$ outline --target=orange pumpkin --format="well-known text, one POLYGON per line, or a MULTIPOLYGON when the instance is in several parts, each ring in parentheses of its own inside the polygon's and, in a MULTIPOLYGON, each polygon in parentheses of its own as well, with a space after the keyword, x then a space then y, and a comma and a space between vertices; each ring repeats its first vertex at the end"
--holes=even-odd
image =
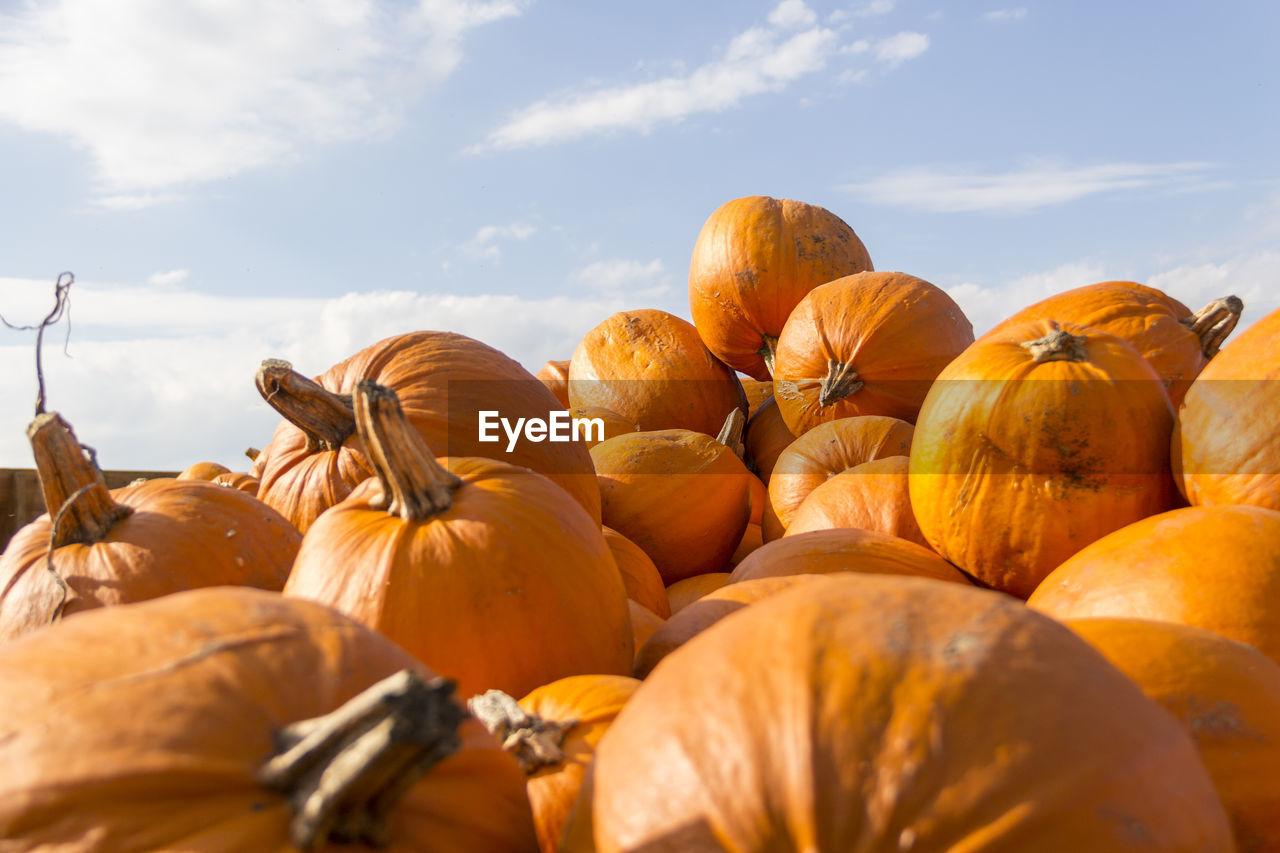
POLYGON ((763 381, 747 377, 739 377, 748 401, 748 407, 747 416, 749 420, 765 401, 772 397, 773 391, 773 385, 772 380, 763 381))
POLYGON ((666 588, 672 616, 690 604, 707 594, 721 588, 729 581, 730 573, 725 571, 703 573, 685 578, 671 584, 666 588))
POLYGON ((705 222, 696 241, 690 264, 689 297, 692 319, 709 350, 730 367, 758 380, 769 380, 774 367, 773 358, 779 336, 790 312, 810 290, 833 279, 873 268, 863 242, 845 222, 823 207, 792 200, 753 196, 736 199, 720 206, 705 222))
POLYGON ((568 409, 572 421, 581 423, 583 439, 588 447, 593 447, 601 441, 620 435, 638 431, 638 426, 614 412, 597 406, 582 406, 568 409))
POLYGON ((596 749, 590 788, 584 789, 566 838, 582 837, 572 825, 590 814, 595 849, 603 853, 624 850, 1033 850, 1043 853, 1090 851, 1231 851, 1231 826, 1192 741, 1176 720, 1074 633, 1007 596, 963 586, 903 577, 845 575, 810 579, 716 623, 665 658, 628 702, 596 749))
POLYGON ((731 573, 729 582, 734 583, 757 578, 802 574, 819 574, 848 572, 915 576, 969 585, 970 581, 965 575, 930 549, 886 533, 856 528, 833 528, 802 533, 769 542, 750 554, 731 573))
POLYGON ((572 408, 595 406, 611 410, 643 431, 682 429, 716 435, 733 408, 747 413, 746 395, 735 374, 706 349, 692 323, 655 308, 615 313, 587 333, 573 354, 569 376, 569 397, 572 408))
POLYGON ((1146 695, 1173 713, 1194 741, 1231 820, 1240 852, 1280 849, 1280 785, 1273 770, 1280 765, 1280 666, 1254 649, 1205 630, 1182 625, 1145 620, 1097 618, 1067 621, 1067 625, 1140 686, 1146 695))
POLYGON ((823 424, 796 439, 780 453, 769 480, 768 493, 772 515, 766 513, 764 525, 764 539, 771 542, 783 535, 796 511, 813 490, 839 473, 876 459, 907 454, 910 450, 914 428, 909 422, 892 417, 868 415, 841 419, 823 424))
POLYGON ((1136 521, 1086 546, 1051 572, 1028 599, 1028 605, 1061 619, 1108 617, 1154 619, 1199 627, 1248 644, 1280 663, 1280 511, 1251 506, 1185 507, 1136 521))
POLYGON ((469 700, 471 711, 520 763, 527 776, 527 788, 541 850, 545 853, 557 851, 562 831, 598 743, 640 684, 637 679, 614 675, 582 675, 563 678, 537 688, 519 700, 495 690, 469 700))
POLYGON ((62 617, 95 608, 140 601, 198 587, 244 585, 279 591, 283 587, 302 537, 286 519, 251 495, 195 479, 157 478, 109 491, 96 464, 87 456, 69 426, 57 413, 38 415, 28 430, 48 512, 16 531, 0 559, 0 640, 30 632, 62 617))
POLYGON ((177 479, 189 479, 211 481, 217 476, 230 472, 229 468, 219 463, 211 462, 197 462, 189 466, 177 475, 177 479))
POLYGON ((799 436, 822 423, 858 415, 885 415, 913 422, 932 382, 941 370, 975 340, 970 323, 954 300, 939 288, 922 279, 899 272, 866 272, 841 278, 815 288, 795 307, 779 337, 773 396, 790 431, 799 436))
POLYGON ((256 496, 261 482, 249 472, 225 472, 213 477, 210 482, 217 485, 233 488, 251 495, 256 496))
POLYGON ((563 489, 531 470, 479 457, 450 459, 448 471, 436 460, 389 390, 366 380, 357 386, 354 400, 358 431, 378 474, 316 520, 304 538, 284 593, 321 601, 382 632, 442 674, 457 680, 462 696, 494 688, 520 695, 555 678, 584 673, 629 674, 634 651, 623 583, 600 528, 563 489))
POLYGON ((1214 301, 1194 314, 1182 303, 1157 289, 1127 281, 1107 281, 1079 287, 1056 294, 1019 311, 997 325, 988 334, 1025 322, 1051 320, 1087 327, 1122 338, 1135 347, 1161 376, 1176 411, 1191 382, 1217 352, 1238 321, 1243 305, 1237 297, 1231 296, 1214 301))
POLYGON ((780 454, 797 438, 787 427, 773 397, 765 401, 748 422, 744 436, 744 459, 752 471, 767 485, 780 454))
POLYGON ((905 456, 890 456, 864 463, 837 474, 815 488, 796 509, 784 535, 790 536, 809 531, 836 528, 859 528, 880 531, 929 547, 914 517, 909 496, 909 458, 905 456))
POLYGON ((1188 390, 1179 414, 1178 429, 1174 439, 1174 456, 1185 495, 1191 504, 1201 506, 1244 504, 1280 509, 1280 380, 1280 308, 1256 321, 1218 354, 1201 372, 1188 390))
POLYGON ((918 418, 910 456, 910 499, 920 530, 937 552, 985 584, 1025 599, 1049 572, 1083 546, 1127 524, 1171 507, 1174 495, 1167 447, 1174 417, 1161 379, 1133 347, 1116 337, 1082 327, 1038 322, 1015 326, 978 341, 944 370, 931 390, 918 418))
POLYGON ((350 397, 359 381, 369 379, 394 390, 414 426, 432 448, 444 456, 476 456, 496 459, 543 473, 571 493, 595 520, 599 521, 599 498, 586 445, 580 441, 553 442, 518 439, 512 451, 503 429, 489 416, 487 440, 481 440, 481 412, 496 412, 514 424, 519 418, 548 420, 563 408, 544 384, 505 354, 474 339, 448 332, 422 331, 389 337, 365 348, 309 381, 286 362, 270 359, 262 363, 255 380, 261 395, 285 417, 254 464, 261 483, 259 497, 305 531, 319 514, 351 493, 354 487, 374 474, 355 430, 350 397))
POLYGON ((652 559, 638 546, 619 532, 609 527, 603 527, 602 532, 622 578, 627 597, 664 618, 670 616, 670 609, 662 576, 652 559))
POLYGON ((569 360, 549 360, 534 375, 543 382, 559 402, 563 408, 569 408, 568 395, 568 376, 569 360))
POLYGON ((476 851, 537 850, 533 822, 521 770, 430 670, 387 639, 324 606, 249 588, 220 587, 175 593, 150 601, 88 612, 0 648, 0 821, 7 851, 23 853, 52 850, 317 851, 321 853, 407 853, 428 848, 476 851), (393 726, 403 735, 400 743, 377 743, 377 736, 393 726), (409 771, 418 761, 426 774, 415 780, 409 771), (352 769, 367 773, 363 791, 352 769), (324 770, 325 790, 317 787, 317 769, 324 770), (292 749, 304 731, 309 738, 303 748, 292 749))
POLYGON ((666 621, 663 617, 633 599, 628 599, 628 605, 631 622, 633 648, 637 649, 666 621))

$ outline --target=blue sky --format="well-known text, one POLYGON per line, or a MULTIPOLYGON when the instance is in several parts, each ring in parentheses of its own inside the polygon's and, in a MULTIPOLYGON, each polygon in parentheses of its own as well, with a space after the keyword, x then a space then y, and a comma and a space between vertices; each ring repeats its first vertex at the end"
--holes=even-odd
MULTIPOLYGON (((1279 5, 1273 2, 919 2, 915 0, 551 3, 544 0, 36 0, 0 3, 0 265, 0 314, 13 323, 33 323, 48 310, 57 273, 74 271, 69 344, 61 326, 45 338, 49 405, 69 418, 106 468, 175 469, 203 459, 244 468, 242 449, 267 443, 277 418, 253 391, 253 370, 264 357, 285 357, 310 375, 386 335, 428 327, 472 334, 536 370, 548 358, 567 358, 586 330, 616 310, 656 306, 687 317, 688 260, 702 221, 725 200, 762 193, 828 207, 860 234, 877 268, 908 271, 949 290, 980 332, 1010 312, 1058 290, 1108 279, 1133 279, 1161 288, 1195 308, 1231 291, 1246 299, 1245 323, 1280 306, 1279 5)), ((0 466, 31 466, 25 435, 35 394, 32 334, 0 329, 0 466)))

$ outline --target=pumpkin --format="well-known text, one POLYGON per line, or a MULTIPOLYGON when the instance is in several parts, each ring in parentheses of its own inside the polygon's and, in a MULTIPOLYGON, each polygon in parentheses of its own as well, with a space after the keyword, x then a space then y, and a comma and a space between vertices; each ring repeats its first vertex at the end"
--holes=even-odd
POLYGON ((833 528, 859 528, 880 531, 929 547, 914 517, 909 496, 909 458, 905 456, 889 456, 855 466, 832 477, 815 488, 796 509, 784 536, 790 536, 809 531, 833 528))
POLYGON ((664 623, 665 619, 654 611, 632 599, 628 599, 628 606, 631 623, 631 633, 633 644, 633 649, 637 649, 664 623))
POLYGON ((569 360, 549 360, 536 372, 535 376, 542 381, 560 403, 563 408, 569 408, 568 395, 568 376, 569 360))
POLYGON ((601 441, 623 434, 639 431, 637 425, 631 422, 614 412, 597 406, 584 406, 567 409, 573 421, 581 423, 583 439, 588 447, 593 447, 601 441), (599 421, 598 427, 595 421, 599 421))
POLYGON ((406 853, 427 848, 486 851, 537 850, 533 822, 520 768, 455 698, 451 687, 389 640, 326 607, 259 589, 220 587, 175 593, 150 601, 88 612, 0 648, 0 829, 6 851, 188 850, 193 851, 328 851, 406 853), (393 726, 403 738, 399 743, 377 742, 393 726), (317 787, 316 767, 324 769, 327 789, 317 787), (351 769, 367 773, 363 791, 351 769))
POLYGON ((831 281, 812 290, 794 309, 779 337, 773 394, 790 431, 799 436, 821 423, 859 415, 885 415, 913 422, 935 376, 974 341, 972 326, 955 301, 941 289, 920 278, 899 272, 864 272, 831 281))
POLYGON ((670 584, 667 588, 667 593, 672 615, 711 592, 721 588, 729 581, 730 573, 725 571, 716 571, 703 573, 685 578, 670 584))
POLYGON ((915 576, 969 585, 970 581, 962 572, 928 548, 883 532, 856 528, 832 528, 801 533, 768 542, 745 558, 731 573, 729 582, 734 583, 757 578, 802 574, 819 574, 848 572, 915 576))
POLYGON ((797 438, 788 428, 774 399, 766 400, 749 420, 744 433, 744 459, 752 471, 767 485, 779 455, 797 438))
POLYGON ((580 673, 629 673, 634 653, 623 582, 598 525, 567 492, 533 471, 482 457, 450 459, 448 470, 435 458, 389 389, 366 380, 358 384, 353 399, 360 437, 378 474, 320 517, 306 532, 284 592, 324 603, 385 634, 444 676, 455 679, 464 697, 495 688, 518 696, 557 678, 580 673))
POLYGON ((764 524, 764 539, 771 542, 783 535, 796 511, 813 490, 839 473, 876 459, 908 454, 915 428, 908 421, 886 416, 868 415, 836 420, 818 426, 796 439, 779 454, 769 479, 768 494, 772 514, 766 513, 764 524))
POLYGON ((929 393, 917 421, 910 457, 910 500, 921 532, 938 553, 985 584, 1025 599, 1049 572, 1083 546, 1129 523, 1172 507, 1174 496, 1167 449, 1174 416, 1163 383, 1141 354, 1121 339, 1091 329, 1048 321, 1014 326, 978 341, 944 370, 929 393))
POLYGON ((283 417, 270 443, 262 450, 254 466, 261 482, 259 496, 305 531, 321 512, 348 496, 356 486, 374 474, 356 432, 350 397, 359 381, 369 379, 394 390, 412 423, 441 456, 477 456, 497 459, 543 473, 571 493, 593 518, 599 519, 599 498, 586 445, 580 441, 557 442, 518 440, 512 451, 502 429, 495 427, 484 442, 480 435, 481 412, 496 412, 513 423, 519 418, 548 420, 563 408, 543 383, 503 353, 467 336, 435 331, 420 331, 386 338, 355 353, 311 381, 295 371, 289 363, 271 358, 262 363, 254 380, 260 393, 283 417))
POLYGON ((1106 281, 1063 291, 1019 311, 995 326, 988 334, 1025 322, 1051 320, 1089 327, 1125 339, 1144 356, 1164 381, 1176 411, 1190 383, 1216 354, 1237 323, 1243 308, 1241 300, 1234 296, 1215 300, 1194 315, 1183 303, 1157 289, 1130 281, 1106 281))
POLYGON ((1150 697, 1174 715, 1194 741, 1231 821, 1240 853, 1280 849, 1280 785, 1273 770, 1280 765, 1280 666, 1253 648, 1198 628, 1146 620, 1097 618, 1067 621, 1067 625, 1129 677, 1150 697))
POLYGON ((1280 509, 1280 381, 1280 308, 1257 320, 1216 356, 1200 373, 1185 395, 1174 440, 1174 455, 1183 490, 1190 504, 1201 506, 1247 504, 1280 509))
POLYGON ((211 481, 221 474, 229 473, 231 469, 219 463, 211 462, 196 462, 177 474, 177 479, 189 479, 211 481))
POLYGON ((773 385, 772 380, 763 381, 747 377, 739 376, 739 380, 742 385, 748 401, 748 408, 747 415, 748 419, 756 413, 764 402, 772 397, 773 391, 773 385))
POLYGON ((1053 570, 1028 599, 1028 605, 1060 619, 1107 617, 1154 619, 1199 627, 1253 646, 1280 663, 1280 511, 1250 506, 1183 507, 1134 522, 1091 543, 1053 570))
POLYGON ((611 410, 644 431, 682 428, 715 436, 732 410, 739 409, 746 415, 747 398, 735 374, 706 349, 692 323, 656 308, 614 313, 587 333, 574 352, 569 371, 569 398, 572 408, 596 406, 611 410))
POLYGON ((527 788, 541 850, 545 853, 557 851, 561 833, 600 739, 640 684, 637 679, 614 675, 580 675, 560 679, 535 689, 519 700, 498 691, 491 691, 468 700, 473 713, 519 762, 527 777, 527 788))
POLYGON ((592 838, 599 853, 627 850, 867 850, 1232 851, 1231 826, 1192 741, 1176 720, 1074 633, 1004 594, 913 578, 847 575, 816 578, 756 603, 703 631, 662 660, 622 710, 596 750, 590 787, 584 787, 565 837, 582 837, 572 825, 590 814, 592 838))
POLYGON ((749 520, 750 473, 733 451, 708 434, 682 429, 637 432, 612 438, 590 449, 599 482, 604 523, 620 532, 646 552, 656 565, 667 585, 689 576, 722 569, 739 544, 749 520))
POLYGON ((664 618, 670 616, 670 609, 662 576, 652 559, 638 546, 619 532, 609 527, 602 527, 602 533, 622 578, 627 597, 664 618))
POLYGON ((286 519, 251 495, 195 479, 155 478, 113 490, 106 488, 102 473, 77 440, 69 424, 56 413, 37 415, 28 430, 46 506, 50 511, 17 530, 0 557, 0 639, 14 638, 68 615, 95 608, 145 600, 196 587, 240 584, 279 591, 284 585, 302 536, 286 519))
POLYGON ((256 496, 261 482, 249 472, 226 472, 214 476, 209 482, 218 485, 233 488, 251 495, 256 496))
POLYGON ((716 209, 704 224, 694 245, 689 274, 689 297, 692 320, 710 351, 732 368, 758 380, 768 380, 773 372, 776 344, 789 314, 810 290, 833 279, 872 268, 872 262, 862 241, 843 220, 820 206, 787 199, 754 196, 734 199, 716 209))

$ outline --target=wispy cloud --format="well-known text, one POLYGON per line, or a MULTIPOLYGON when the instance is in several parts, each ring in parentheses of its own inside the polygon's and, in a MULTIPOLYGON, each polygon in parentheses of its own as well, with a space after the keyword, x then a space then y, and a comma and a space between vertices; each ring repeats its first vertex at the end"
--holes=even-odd
POLYGON ((176 269, 167 271, 157 272, 148 277, 147 282, 151 285, 161 287, 166 287, 176 285, 187 279, 189 275, 189 270, 185 269, 176 269))
MULTIPOLYGON (((842 51, 838 30, 817 24, 817 16, 802 0, 785 0, 774 8, 764 25, 753 27, 733 37, 722 55, 685 73, 645 82, 583 91, 540 101, 516 112, 510 119, 480 143, 468 149, 470 153, 546 145, 610 131, 648 132, 660 124, 676 122, 695 114, 721 111, 738 106, 747 97, 781 91, 801 78, 823 70, 831 57, 842 51)), ((922 52, 928 46, 927 37, 903 33, 880 42, 875 55, 890 67, 922 52)))
POLYGON ((523 222, 515 222, 504 225, 485 225, 478 229, 474 236, 460 247, 464 253, 473 257, 495 259, 501 256, 501 241, 525 241, 537 233, 537 226, 523 222))
POLYGON ((284 0, 265 4, 248 0, 193 4, 154 0, 52 0, 46 3, 14 4, 18 9, 0 18, 0 119, 23 129, 65 137, 92 157, 97 184, 97 203, 115 209, 133 209, 172 200, 188 187, 302 155, 313 146, 341 140, 374 138, 396 126, 405 107, 424 87, 446 78, 461 61, 464 36, 477 27, 518 14, 526 0, 423 0, 391 5, 370 0, 284 0))
POLYGON ((647 262, 625 259, 613 259, 595 262, 577 271, 573 277, 574 282, 584 286, 586 291, 614 295, 621 294, 624 290, 631 299, 652 298, 669 294, 672 290, 671 275, 662 260, 656 258, 647 262))
POLYGON ((1029 11, 1023 7, 992 10, 983 14, 983 19, 991 21, 1002 21, 1019 20, 1025 18, 1029 11))
POLYGON ((938 212, 1019 212, 1070 202, 1092 195, 1142 189, 1186 190, 1209 187, 1205 174, 1215 165, 1203 162, 1181 162, 1158 164, 1120 162, 1088 166, 1032 165, 1018 171, 998 173, 950 172, 928 167, 902 169, 867 181, 849 184, 841 187, 873 203, 938 212))

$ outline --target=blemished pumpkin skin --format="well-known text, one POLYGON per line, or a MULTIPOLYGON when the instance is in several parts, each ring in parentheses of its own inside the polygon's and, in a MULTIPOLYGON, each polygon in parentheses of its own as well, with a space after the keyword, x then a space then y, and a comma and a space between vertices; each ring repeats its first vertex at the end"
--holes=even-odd
POLYGON ((772 385, 772 380, 764 381, 758 380, 748 377, 739 377, 748 401, 748 409, 747 416, 749 420, 765 401, 772 397, 773 392, 772 385))
POLYGON ((261 482, 249 472, 225 472, 213 477, 210 482, 216 485, 233 488, 256 497, 261 482))
POLYGON ((1238 850, 1242 853, 1280 849, 1280 787, 1274 771, 1280 764, 1280 666, 1253 648, 1195 627, 1146 620, 1096 618, 1066 621, 1067 625, 1140 686, 1146 695, 1173 713, 1193 739, 1233 824, 1238 850))
POLYGON ((1191 504, 1201 506, 1248 504, 1280 510, 1280 316, 1280 308, 1255 321, 1213 358, 1191 385, 1183 401, 1174 438, 1175 475, 1179 475, 1183 491, 1191 504))
POLYGON ((1088 545, 1056 568, 1027 599, 1027 605, 1060 619, 1107 617, 1151 619, 1195 626, 1248 644, 1280 663, 1280 511, 1250 506, 1184 507, 1134 522, 1088 545))
POLYGON ((582 673, 629 674, 634 652, 623 581, 600 528, 573 498, 547 478, 523 468, 480 457, 435 460, 388 390, 367 381, 356 387, 355 404, 362 439, 380 473, 320 517, 305 534, 284 593, 322 602, 381 632, 445 677, 457 679, 459 695, 470 696, 494 688, 516 696, 560 677, 582 673))
POLYGON ((1191 382, 1217 352, 1238 321, 1244 304, 1234 296, 1214 301, 1195 314, 1181 302, 1157 289, 1131 281, 1105 281, 1060 292, 1018 311, 995 326, 987 335, 1024 322, 1050 320, 1089 327, 1125 339, 1144 356, 1164 381, 1174 408, 1178 408, 1191 382))
POLYGON ((749 605, 821 575, 802 574, 760 578, 721 586, 690 602, 653 632, 638 649, 636 654, 635 677, 645 679, 660 661, 691 638, 728 616, 749 605))
POLYGON ((730 367, 758 380, 770 380, 777 341, 790 312, 810 290, 829 281, 873 267, 866 248, 850 226, 823 207, 793 200, 750 195, 727 202, 715 210, 704 224, 695 243, 690 265, 689 297, 692 320, 709 349, 730 367))
POLYGON ((724 568, 740 541, 750 518, 750 474, 736 454, 711 436, 690 430, 677 429, 640 432, 619 436, 596 445, 590 450, 599 482, 605 526, 613 527, 645 551, 658 568, 666 585, 690 576, 724 568))
POLYGON ((573 421, 593 421, 598 418, 604 429, 599 429, 592 423, 583 424, 582 429, 583 439, 589 448, 594 446, 604 440, 625 434, 639 431, 636 424, 609 410, 596 406, 585 406, 568 409, 569 413, 573 421))
POLYGON ((563 678, 537 688, 522 698, 511 708, 515 700, 502 695, 496 703, 488 697, 479 697, 471 702, 472 710, 517 758, 527 774, 527 789, 542 853, 553 853, 558 849, 561 833, 599 741, 641 683, 638 679, 615 675, 583 675, 563 678))
POLYGON ((749 420, 744 435, 744 459, 761 480, 767 485, 780 454, 795 440, 796 436, 788 430, 774 399, 766 400, 749 420))
POLYGON ((768 483, 769 504, 773 514, 766 513, 764 524, 765 542, 780 538, 788 527, 795 512, 813 490, 839 473, 876 459, 909 453, 915 426, 906 421, 888 416, 866 415, 836 420, 819 425, 790 443, 778 456, 768 483))
POLYGON ((673 583, 666 588, 672 616, 695 601, 727 584, 731 573, 726 571, 714 571, 688 577, 673 583))
POLYGON ((835 475, 814 489, 795 511, 784 536, 790 536, 809 531, 836 528, 857 528, 881 531, 929 548, 914 517, 909 496, 909 458, 905 456, 890 456, 861 464, 835 475))
POLYGON ((559 402, 563 408, 569 408, 568 393, 568 376, 569 360, 549 360, 534 375, 543 382, 559 402))
POLYGON ((419 331, 387 338, 362 349, 310 381, 293 371, 287 362, 265 361, 255 380, 263 397, 279 410, 298 405, 298 394, 305 394, 304 413, 318 421, 305 431, 285 417, 277 427, 270 443, 263 448, 254 466, 261 482, 259 497, 285 515, 304 533, 319 513, 348 496, 357 485, 375 474, 354 429, 349 397, 359 382, 367 379, 394 390, 414 425, 437 455, 486 457, 529 468, 550 478, 573 495, 592 517, 599 521, 599 499, 586 443, 518 440, 512 452, 501 426, 489 432, 494 441, 480 441, 480 411, 495 411, 513 423, 519 418, 547 419, 564 408, 541 381, 503 353, 475 339, 449 332, 419 331))
POLYGON ((199 587, 240 585, 278 591, 284 586, 302 537, 284 517, 249 494, 196 479, 156 478, 109 491, 103 483, 99 469, 84 455, 68 424, 54 412, 38 416, 30 431, 46 504, 55 508, 22 527, 13 535, 0 558, 0 642, 47 626, 51 621, 96 608, 126 604, 199 587), (58 536, 52 536, 54 520, 58 521, 58 536))
POLYGON ((900 272, 865 272, 831 281, 814 289, 796 306, 779 336, 773 395, 790 431, 800 437, 819 424, 860 415, 885 415, 913 422, 935 376, 975 340, 971 324, 955 301, 944 291, 925 280, 900 272))
POLYGON ((615 313, 588 332, 574 352, 569 372, 569 397, 572 408, 596 406, 613 411, 643 431, 684 429, 715 436, 733 409, 740 408, 745 416, 749 404, 738 377, 705 347, 692 323, 658 309, 641 309, 615 313))
MULTIPOLYGON (((588 797, 594 844, 600 853, 624 850, 846 850, 1116 851, 1233 851, 1230 824, 1194 745, 1176 721, 1073 632, 1000 593, 910 578, 848 575, 812 579, 719 621, 666 657, 637 690, 597 747, 588 797)), ((579 803, 565 837, 580 837, 573 825, 587 812, 579 803)))
POLYGON ((932 550, 901 538, 878 531, 853 528, 834 528, 796 534, 766 543, 737 565, 730 575, 729 582, 736 583, 751 579, 799 574, 822 574, 846 572, 903 575, 971 585, 971 579, 932 550))
POLYGON ((944 370, 928 395, 917 422, 910 455, 909 486, 913 511, 924 537, 938 553, 986 585, 1025 599, 1056 566, 1091 542, 1131 522, 1170 509, 1175 499, 1167 447, 1174 417, 1163 383, 1150 365, 1131 345, 1116 337, 1082 327, 1045 321, 1014 326, 978 341, 944 370))
MULTIPOLYGON (((430 679, 432 672, 386 638, 323 606, 256 589, 224 587, 182 592, 141 603, 92 611, 0 647, 0 756, 0 832, 6 852, 55 850, 80 853, 132 850, 181 850, 193 853, 297 853, 290 836, 290 793, 263 786, 254 777, 277 749, 273 738, 288 724, 325 715, 377 681, 405 669, 430 679)), ((498 851, 538 849, 521 768, 477 721, 466 719, 459 728, 460 749, 427 771, 390 810, 388 845, 320 843, 318 853, 404 853, 425 849, 498 851)))
POLYGON ((665 587, 661 574, 651 558, 638 546, 619 532, 606 526, 601 528, 603 535, 621 575, 628 598, 644 606, 662 618, 670 616, 670 609, 665 587))

